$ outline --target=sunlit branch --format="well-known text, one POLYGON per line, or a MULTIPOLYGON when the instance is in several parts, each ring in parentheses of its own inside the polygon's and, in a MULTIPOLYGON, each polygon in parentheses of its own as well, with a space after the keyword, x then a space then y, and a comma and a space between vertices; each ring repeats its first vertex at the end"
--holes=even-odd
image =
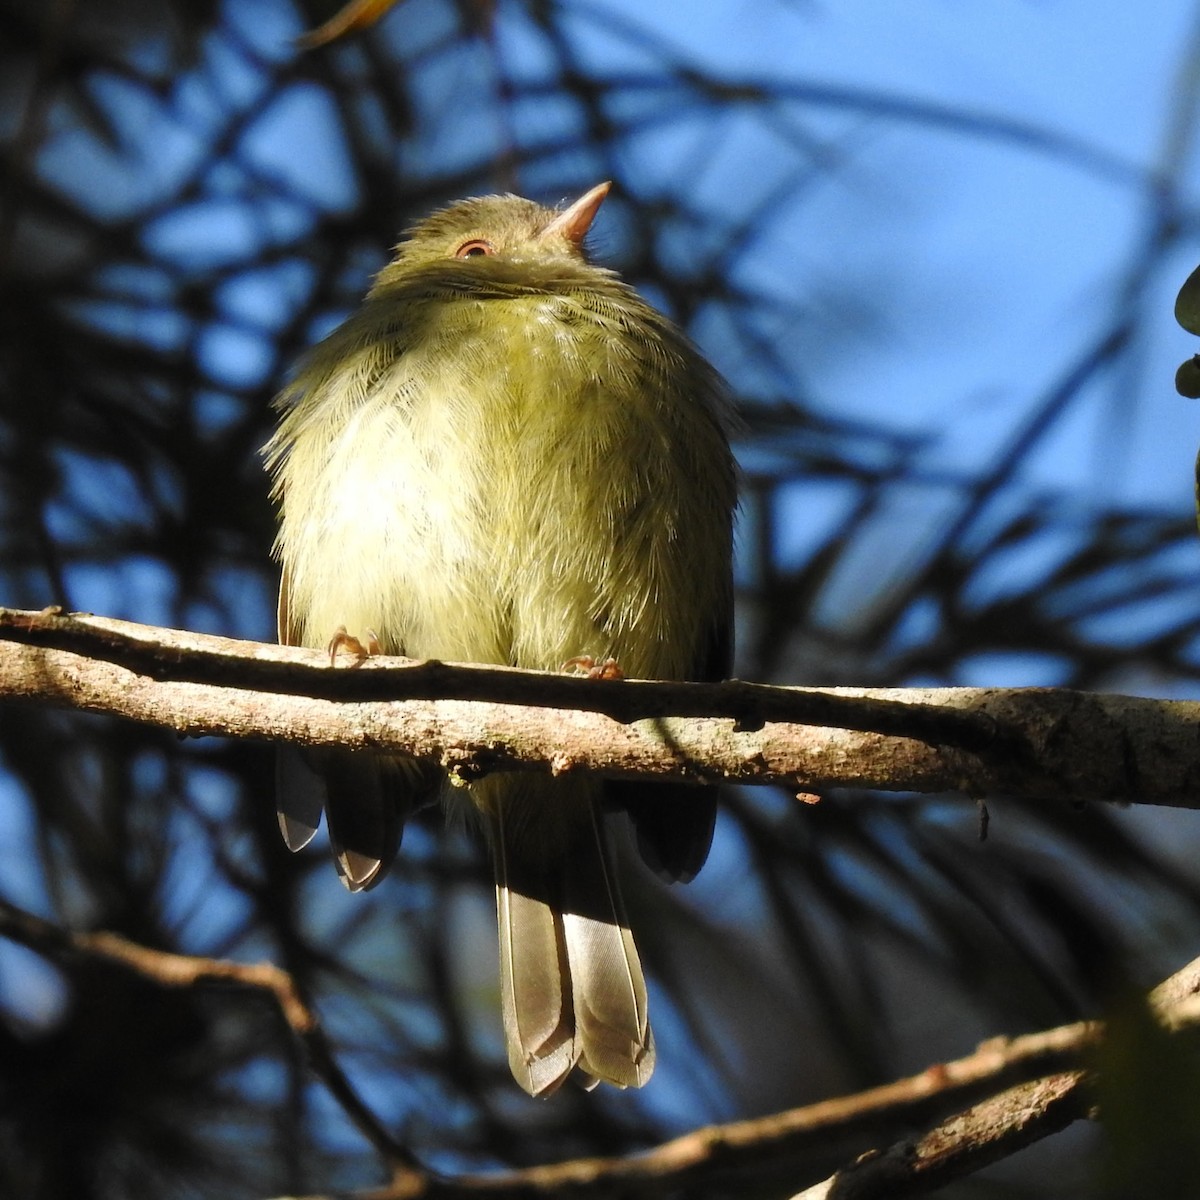
POLYGON ((399 751, 438 762, 461 781, 497 770, 592 771, 616 779, 773 784, 810 795, 838 787, 1064 800, 1200 807, 1200 704, 1053 689, 812 689, 768 687, 736 681, 714 684, 588 679, 553 673, 381 658, 359 662, 347 654, 332 668, 325 653, 174 631, 93 617, 0 610, 0 698, 121 716, 195 736, 209 735, 399 751))

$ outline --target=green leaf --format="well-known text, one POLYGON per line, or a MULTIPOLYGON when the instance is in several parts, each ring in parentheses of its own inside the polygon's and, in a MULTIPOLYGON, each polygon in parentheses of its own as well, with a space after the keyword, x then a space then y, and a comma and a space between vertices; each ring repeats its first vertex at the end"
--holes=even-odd
POLYGON ((1182 396, 1193 399, 1200 398, 1200 355, 1195 355, 1180 365, 1176 372, 1175 385, 1177 392, 1182 396))
POLYGON ((1179 291, 1175 306, 1176 321, 1188 332, 1200 335, 1200 267, 1197 267, 1189 276, 1179 291))

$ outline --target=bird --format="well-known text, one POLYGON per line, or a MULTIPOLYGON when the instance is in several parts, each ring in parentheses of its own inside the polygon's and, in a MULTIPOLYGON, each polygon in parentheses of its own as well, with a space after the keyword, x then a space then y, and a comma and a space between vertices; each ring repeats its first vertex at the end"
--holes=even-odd
MULTIPOLYGON (((602 662, 595 674, 709 682, 728 676, 732 651, 733 535, 737 484, 729 387, 686 335, 614 272, 592 261, 584 241, 612 185, 605 181, 558 208, 510 194, 467 198, 436 211, 407 230, 356 312, 304 356, 276 400, 278 423, 263 451, 278 515, 279 637, 282 644, 556 671, 571 663, 602 662)), ((704 864, 713 836, 718 794, 712 785, 604 781, 583 773, 495 772, 470 784, 469 799, 483 826, 495 872, 502 1014, 511 1073, 530 1096, 549 1096, 571 1075, 585 1086, 641 1087, 656 1062, 644 973, 622 900, 610 841, 626 812, 642 860, 663 879, 688 882, 704 864)), ((452 792, 439 765, 401 755, 338 748, 280 755, 277 806, 285 844, 298 851, 313 837, 323 811, 338 874, 352 892, 375 886, 396 856, 407 817, 452 792)))

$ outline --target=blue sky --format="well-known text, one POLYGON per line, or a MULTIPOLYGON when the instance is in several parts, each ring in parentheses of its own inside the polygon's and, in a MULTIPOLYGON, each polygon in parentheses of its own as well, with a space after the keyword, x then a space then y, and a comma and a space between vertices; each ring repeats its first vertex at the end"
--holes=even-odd
MULTIPOLYGON (((1019 418, 1023 405, 1069 363, 1140 249, 1146 217, 1136 177, 1160 169, 1173 90, 1197 15, 1190 3, 1128 4, 994 0, 966 4, 781 4, 715 3, 700 5, 682 22, 674 5, 638 7, 638 17, 709 65, 887 96, 1014 122, 1093 149, 1115 167, 1110 173, 1000 138, 933 132, 928 125, 830 106, 807 117, 819 133, 855 140, 844 169, 774 224, 774 252, 749 270, 781 289, 798 280, 867 277, 876 263, 881 284, 875 312, 884 336, 864 338, 860 354, 832 354, 816 390, 830 410, 940 432, 934 457, 961 464, 1019 418)), ((1200 240, 1152 283, 1152 337, 1128 412, 1113 411, 1123 396, 1100 397, 1039 462, 1040 481, 1086 493, 1118 487, 1130 500, 1172 506, 1188 504, 1200 411, 1172 391, 1173 368, 1192 346, 1170 317, 1174 292, 1200 255, 1200 240), (1103 435, 1105 422, 1128 423, 1115 443, 1103 435)))

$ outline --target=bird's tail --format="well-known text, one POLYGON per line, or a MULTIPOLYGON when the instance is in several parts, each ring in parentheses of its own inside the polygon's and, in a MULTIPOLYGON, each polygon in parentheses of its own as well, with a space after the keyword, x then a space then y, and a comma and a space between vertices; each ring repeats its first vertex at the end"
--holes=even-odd
MULTIPOLYGON (((642 1086, 654 1071, 655 1049, 648 1021, 645 980, 608 855, 596 799, 588 798, 586 816, 573 824, 573 837, 554 854, 533 851, 505 806, 506 795, 498 795, 491 806, 495 860, 503 1015, 511 1069, 519 1084, 533 1096, 555 1091, 576 1065, 591 1082, 605 1081, 620 1087, 642 1086)), ((567 802, 566 795, 547 799, 567 802)))

